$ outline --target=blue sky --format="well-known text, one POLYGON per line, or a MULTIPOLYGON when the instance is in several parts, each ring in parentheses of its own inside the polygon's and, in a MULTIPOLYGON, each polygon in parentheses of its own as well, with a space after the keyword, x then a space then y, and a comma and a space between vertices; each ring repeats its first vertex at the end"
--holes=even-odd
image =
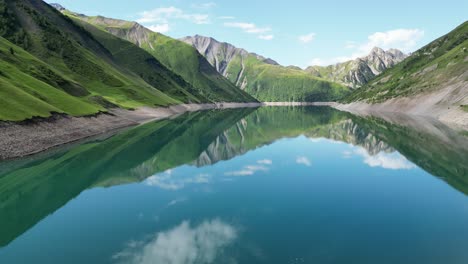
POLYGON ((467 19, 468 1, 457 0, 431 1, 407 1, 397 0, 385 2, 381 1, 314 1, 308 0, 270 1, 238 0, 233 1, 207 0, 192 1, 186 0, 136 0, 132 1, 100 0, 53 0, 47 2, 58 2, 68 9, 89 15, 97 15, 137 21, 146 26, 175 38, 198 34, 212 37, 274 59, 284 65, 295 65, 303 67, 313 64, 327 65, 364 55, 374 46, 385 48, 399 48, 406 52, 411 52, 453 29, 467 19))

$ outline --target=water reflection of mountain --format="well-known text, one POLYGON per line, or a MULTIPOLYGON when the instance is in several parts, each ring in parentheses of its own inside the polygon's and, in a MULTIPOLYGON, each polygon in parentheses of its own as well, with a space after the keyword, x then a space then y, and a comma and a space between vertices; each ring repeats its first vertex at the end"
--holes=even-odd
POLYGON ((210 165, 222 160, 228 160, 236 156, 241 155, 251 150, 268 144, 280 138, 304 135, 310 138, 324 138, 347 143, 365 148, 369 155, 375 155, 381 152, 393 152, 395 150, 383 141, 361 129, 358 124, 354 121, 350 115, 328 108, 260 108, 255 112, 244 118, 235 125, 218 136, 208 147, 193 164, 200 166, 210 165))
POLYGON ((0 177, 0 246, 4 246, 86 189, 96 186, 109 186, 140 181, 159 172, 185 164, 193 164, 203 166, 230 159, 254 149, 271 143, 281 138, 302 135, 312 138, 322 137, 363 147, 370 155, 397 150, 414 163, 434 175, 441 178, 462 192, 468 193, 468 150, 466 138, 439 124, 428 126, 406 124, 394 125, 381 119, 373 119, 360 118, 328 108, 297 108, 282 107, 272 108, 209 111, 189 114, 170 120, 164 120, 143 125, 104 140, 86 143, 48 157, 29 161, 13 169, 0 169, 5 172, 0 177))

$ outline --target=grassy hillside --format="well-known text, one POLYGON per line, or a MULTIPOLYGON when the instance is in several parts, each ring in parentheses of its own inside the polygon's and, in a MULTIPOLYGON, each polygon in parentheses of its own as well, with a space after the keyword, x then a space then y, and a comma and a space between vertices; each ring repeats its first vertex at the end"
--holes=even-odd
POLYGON ((17 121, 34 117, 45 117, 49 116, 51 112, 62 113, 66 113, 77 116, 94 114, 96 112, 105 110, 104 107, 95 103, 97 98, 90 94, 87 90, 19 47, 0 37, 0 120, 8 120, 17 121))
POLYGON ((261 101, 294 101, 298 102, 305 101, 311 102, 316 101, 334 101, 343 97, 349 93, 349 89, 339 84, 334 83, 318 78, 314 77, 303 71, 265 63, 259 60, 253 55, 249 55, 245 59, 238 56, 230 63, 227 69, 227 76, 232 82, 236 82, 250 94, 261 101), (242 75, 240 80, 237 78, 242 75))
MULTIPOLYGON (((102 30, 133 43, 145 50, 167 67, 184 78, 189 83, 204 97, 212 101, 250 102, 255 100, 254 98, 239 89, 216 71, 193 47, 183 42, 152 31, 134 22, 132 22, 102 17, 89 17, 68 11, 64 11, 65 14, 74 19, 83 21, 86 28, 101 40, 100 33, 86 25, 91 24, 102 30)), ((122 56, 121 49, 118 54, 122 56)))
POLYGON ((453 84, 460 84, 466 88, 463 84, 468 81, 468 22, 465 22, 448 34, 432 42, 414 53, 406 59, 391 69, 386 71, 367 85, 359 89, 344 100, 345 102, 364 101, 371 103, 379 103, 393 98, 406 97, 433 92, 441 89, 453 84))
POLYGON ((202 91, 196 88, 179 75, 173 72, 152 55, 131 43, 88 25, 85 26, 89 31, 42 1, 38 0, 0 0, 0 85, 0 120, 18 121, 38 116, 47 117, 56 112, 77 116, 94 114, 112 107, 134 108, 142 106, 163 106, 185 102, 205 102, 216 101, 222 97, 226 101, 254 100, 241 92, 245 97, 240 100, 238 94, 214 89, 202 91))
POLYGON ((233 83, 260 101, 333 101, 341 98, 349 93, 349 89, 343 86, 314 76, 300 69, 292 67, 283 67, 272 60, 236 47, 228 43, 222 43, 212 38, 195 35, 197 36, 183 38, 182 40, 196 48, 218 71, 225 76, 233 83))

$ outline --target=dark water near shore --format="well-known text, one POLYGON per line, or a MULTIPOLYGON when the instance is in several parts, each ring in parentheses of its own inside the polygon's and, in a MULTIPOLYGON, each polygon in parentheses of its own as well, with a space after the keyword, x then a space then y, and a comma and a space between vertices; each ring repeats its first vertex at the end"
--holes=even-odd
POLYGON ((86 143, 42 157, 21 162, 0 163, 0 263, 166 263, 170 264, 211 263, 468 263, 468 137, 436 122, 400 117, 393 123, 377 118, 362 118, 325 107, 265 107, 258 109, 216 110, 185 114, 174 119, 154 122, 127 130, 109 138, 86 143))

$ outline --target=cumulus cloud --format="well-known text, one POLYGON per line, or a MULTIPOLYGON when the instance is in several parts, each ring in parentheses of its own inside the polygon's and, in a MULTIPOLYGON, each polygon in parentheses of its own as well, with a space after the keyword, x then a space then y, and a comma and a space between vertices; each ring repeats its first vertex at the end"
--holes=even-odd
POLYGON ((193 8, 202 9, 208 9, 216 7, 218 5, 214 2, 205 2, 207 3, 193 4, 192 5, 193 8))
POLYGON ((233 16, 219 16, 218 19, 227 20, 231 20, 236 18, 233 16))
POLYGON ((236 228, 218 219, 209 221, 205 221, 199 225, 194 227, 187 221, 182 222, 181 224, 167 231, 161 232, 144 241, 132 241, 120 252, 114 255, 113 259, 119 263, 142 264, 158 263, 173 264, 189 264, 200 263, 207 264, 214 263, 218 257, 222 255, 224 249, 234 242, 238 235, 236 228))
POLYGON ((223 24, 227 27, 238 28, 243 30, 244 32, 253 34, 264 33, 271 31, 271 28, 267 27, 259 27, 253 23, 235 22, 227 22, 223 24))
POLYGON ((170 20, 175 19, 180 19, 189 21, 196 24, 207 24, 210 22, 209 17, 207 14, 188 13, 178 8, 172 6, 170 7, 164 7, 158 8, 151 10, 142 12, 139 14, 140 16, 137 20, 137 22, 142 23, 153 23, 168 24, 170 20))
POLYGON ((223 26, 227 27, 240 29, 246 33, 251 34, 256 34, 259 39, 266 40, 272 40, 275 36, 271 34, 267 34, 267 33, 272 31, 273 30, 269 27, 259 27, 255 24, 253 23, 237 22, 225 22, 223 26))
POLYGON ((264 40, 272 40, 274 37, 274 35, 270 35, 272 34, 268 35, 259 35, 258 38, 264 40))
POLYGON ((415 165, 410 162, 403 156, 397 152, 388 153, 384 152, 380 152, 375 155, 370 155, 365 149, 360 147, 354 151, 354 153, 364 158, 364 163, 372 167, 379 167, 387 169, 397 170, 402 169, 412 169, 416 167, 415 165))
POLYGON ((301 164, 307 166, 311 166, 311 162, 307 157, 303 156, 298 156, 296 159, 296 163, 299 164, 301 164))
POLYGON ((314 33, 310 33, 308 34, 299 36, 298 39, 301 42, 305 44, 308 43, 312 42, 315 38, 316 34, 314 33))
POLYGON ((192 177, 178 177, 174 175, 172 170, 167 170, 167 171, 152 176, 147 178, 144 183, 149 186, 152 186, 167 190, 171 190, 174 191, 182 189, 186 186, 190 184, 206 184, 210 182, 211 178, 210 174, 199 174, 192 177))
POLYGON ((167 33, 170 29, 170 27, 168 23, 163 23, 165 24, 158 24, 147 26, 147 28, 154 32, 165 33, 167 33))
POLYGON ((353 50, 353 52, 348 56, 341 56, 327 59, 317 58, 312 59, 309 63, 311 65, 319 65, 324 66, 351 60, 365 56, 375 47, 379 47, 385 50, 392 48, 398 49, 406 53, 412 52, 416 48, 418 43, 424 37, 424 31, 420 29, 396 29, 383 32, 376 32, 368 36, 366 42, 360 43, 352 41, 347 41, 345 44, 345 48, 353 50))

